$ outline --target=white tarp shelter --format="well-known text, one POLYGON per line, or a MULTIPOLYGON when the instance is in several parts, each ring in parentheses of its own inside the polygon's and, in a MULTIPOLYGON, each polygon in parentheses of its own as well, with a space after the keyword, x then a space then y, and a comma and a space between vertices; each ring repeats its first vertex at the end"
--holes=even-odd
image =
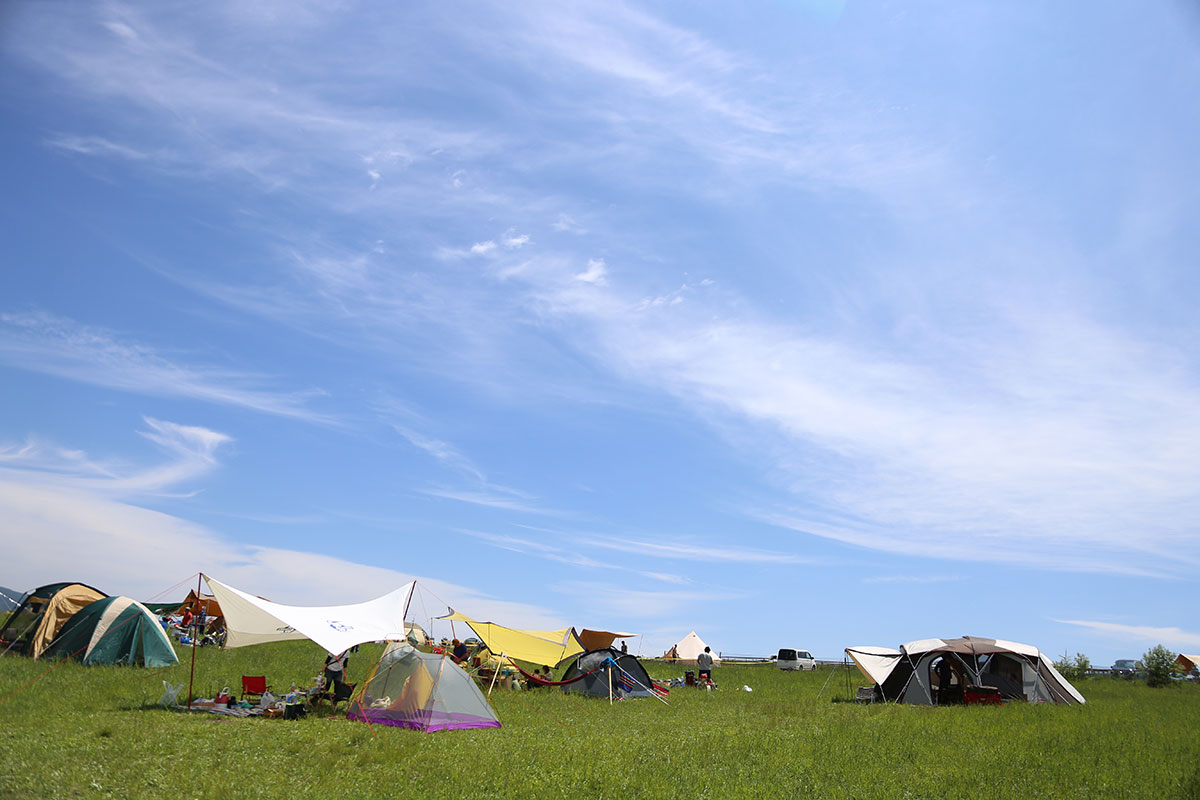
POLYGON ((411 582, 381 597, 358 604, 326 606, 295 606, 272 602, 232 587, 206 575, 205 579, 221 607, 225 619, 227 634, 225 646, 231 648, 281 640, 310 639, 332 654, 339 654, 356 645, 376 641, 401 641, 406 639, 405 616, 415 583, 411 582))
MULTIPOLYGON (((700 653, 704 652, 707 645, 693 630, 665 653, 669 657, 674 650, 674 657, 680 660, 695 661, 700 653)), ((721 660, 715 652, 710 652, 715 663, 721 660)))

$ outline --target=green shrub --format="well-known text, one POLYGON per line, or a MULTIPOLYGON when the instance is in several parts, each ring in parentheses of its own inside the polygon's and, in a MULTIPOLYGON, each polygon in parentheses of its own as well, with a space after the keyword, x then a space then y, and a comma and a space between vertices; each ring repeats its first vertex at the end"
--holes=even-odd
POLYGON ((1062 658, 1054 662, 1054 666, 1068 681, 1073 682, 1086 677, 1091 667, 1090 659, 1083 653, 1077 652, 1073 660, 1064 652, 1062 658))
POLYGON ((1147 651, 1142 658, 1142 663, 1146 678, 1147 685, 1153 687, 1159 687, 1171 684, 1174 671, 1177 654, 1160 644, 1147 651))

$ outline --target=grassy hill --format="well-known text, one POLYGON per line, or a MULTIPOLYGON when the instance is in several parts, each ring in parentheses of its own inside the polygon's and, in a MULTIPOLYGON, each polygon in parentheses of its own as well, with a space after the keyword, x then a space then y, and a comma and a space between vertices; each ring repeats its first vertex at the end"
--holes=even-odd
MULTIPOLYGON (((159 708, 164 681, 187 683, 192 664, 185 650, 180 664, 161 670, 47 664, 9 656, 0 660, 0 797, 372 798, 441 795, 557 798, 561 797, 878 798, 959 796, 1077 798, 1200 797, 1200 685, 1182 685, 1158 690, 1106 677, 1079 683, 1089 705, 924 708, 832 702, 861 682, 858 676, 831 672, 783 673, 768 665, 721 666, 715 671, 720 690, 674 689, 667 706, 650 699, 611 704, 549 690, 493 693, 492 701, 504 725, 503 729, 422 734, 314 715, 297 721, 228 718, 159 708)), ((315 645, 299 641, 226 651, 204 648, 196 652, 195 683, 199 695, 210 696, 225 685, 238 689, 241 674, 266 674, 277 688, 308 683, 324 660, 315 645)), ((366 646, 349 664, 352 682, 368 673, 374 657, 366 646)), ((650 673, 659 678, 682 674, 682 667, 647 662, 650 673)))

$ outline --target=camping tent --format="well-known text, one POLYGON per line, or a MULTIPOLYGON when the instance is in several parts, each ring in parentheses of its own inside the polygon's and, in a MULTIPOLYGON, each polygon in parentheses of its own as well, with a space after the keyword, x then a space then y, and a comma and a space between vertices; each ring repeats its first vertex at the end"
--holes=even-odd
POLYGON ((955 639, 922 639, 903 645, 899 650, 877 647, 850 647, 845 650, 864 675, 876 685, 883 699, 909 704, 929 705, 946 703, 951 697, 960 702, 964 691, 972 687, 993 687, 1004 699, 1022 699, 1029 702, 1086 703, 1085 699, 1054 667, 1051 660, 1035 647, 1010 641, 968 636, 955 639))
POLYGON ((580 654, 567 668, 561 680, 563 692, 605 697, 651 697, 655 695, 655 686, 638 659, 634 655, 623 654, 611 647, 580 654))
POLYGON ((192 588, 183 602, 176 607, 175 613, 181 614, 188 609, 196 616, 203 612, 206 619, 206 624, 212 625, 215 629, 219 624, 223 624, 222 618, 223 614, 219 603, 213 595, 199 594, 192 588))
POLYGON ((575 634, 584 649, 589 650, 598 650, 611 647, 616 639, 624 639, 639 636, 635 633, 615 632, 586 629, 582 629, 575 634))
POLYGON ((44 657, 72 657, 80 660, 86 665, 130 664, 151 667, 163 667, 176 663, 178 659, 156 616, 143 605, 127 597, 116 596, 104 598, 91 603, 72 616, 62 628, 56 639, 43 652, 44 657))
MULTIPOLYGON (((670 648, 669 648, 664 657, 687 661, 695 661, 707 646, 694 630, 670 648)), ((715 653, 711 653, 714 662, 719 662, 720 658, 715 653)))
POLYGON ((332 654, 340 654, 354 645, 377 641, 403 641, 406 636, 404 618, 414 585, 410 582, 386 595, 363 603, 333 606, 294 606, 271 602, 204 576, 223 612, 227 631, 226 647, 230 648, 280 640, 310 639, 332 654))
POLYGON ((107 597, 105 593, 84 584, 69 582, 60 582, 39 587, 29 594, 0 631, 3 652, 13 652, 26 654, 36 659, 55 638, 64 625, 74 614, 94 601, 107 597))
POLYGON ((1194 654, 1185 654, 1179 653, 1175 663, 1182 668, 1186 674, 1190 674, 1200 668, 1200 655, 1194 654))
POLYGON ((492 653, 539 665, 555 667, 564 660, 585 651, 571 628, 552 631, 526 630, 513 629, 489 622, 480 622, 452 610, 449 614, 438 619, 465 622, 492 653))
POLYGON ((476 728, 499 728, 501 724, 488 702, 472 678, 447 655, 424 653, 404 644, 392 644, 386 649, 374 672, 364 685, 356 698, 351 700, 347 718, 427 732, 476 728))
POLYGON ((414 622, 405 622, 404 627, 407 641, 414 646, 424 646, 429 639, 429 636, 422 626, 414 622))

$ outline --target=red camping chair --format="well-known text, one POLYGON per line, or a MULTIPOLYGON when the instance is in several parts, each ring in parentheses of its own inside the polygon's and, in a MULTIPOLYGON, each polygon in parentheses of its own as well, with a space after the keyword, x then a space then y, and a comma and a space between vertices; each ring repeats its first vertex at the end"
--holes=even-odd
POLYGON ((266 682, 265 676, 248 676, 242 675, 242 694, 241 698, 244 702, 248 697, 255 697, 260 699, 265 692, 269 691, 271 687, 266 682))

